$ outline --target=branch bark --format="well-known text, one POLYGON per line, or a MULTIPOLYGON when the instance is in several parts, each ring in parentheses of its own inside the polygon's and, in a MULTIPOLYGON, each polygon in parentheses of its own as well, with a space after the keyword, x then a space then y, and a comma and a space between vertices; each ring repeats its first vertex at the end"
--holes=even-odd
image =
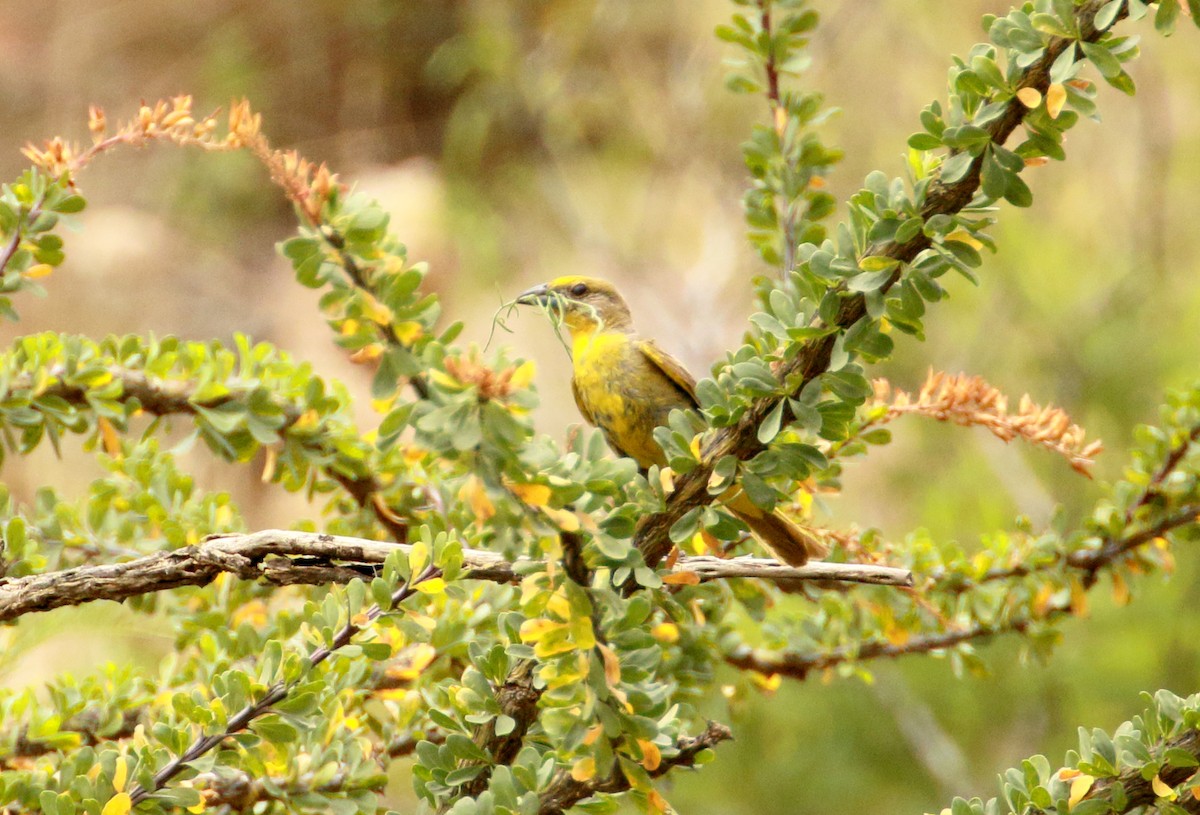
MULTIPOLYGON (((559 772, 541 794, 538 815, 560 815, 577 803, 598 794, 628 791, 631 785, 621 771, 619 765, 615 764, 611 773, 607 777, 581 781, 575 780, 569 772, 559 772)), ((703 751, 733 738, 731 730, 725 725, 710 721, 704 732, 697 737, 681 739, 677 744, 678 753, 668 758, 664 757, 661 764, 649 774, 653 777, 660 777, 678 767, 691 767, 695 765, 697 756, 703 751)))
MULTIPOLYGON (((765 448, 757 439, 758 428, 780 401, 780 397, 768 397, 758 401, 747 410, 737 424, 715 433, 704 446, 699 465, 691 471, 676 478, 675 487, 664 511, 647 518, 638 531, 637 543, 648 565, 655 566, 669 553, 672 545, 668 534, 671 527, 690 510, 714 501, 707 488, 716 463, 729 454, 746 461, 765 448)), ((866 303, 862 294, 844 298, 834 322, 839 331, 810 342, 793 358, 784 362, 775 373, 780 383, 796 376, 798 384, 790 396, 795 397, 804 385, 828 369, 837 336, 866 315, 866 303)), ((926 220, 935 215, 955 214, 970 204, 979 188, 983 154, 974 160, 964 178, 949 184, 933 183, 928 190, 920 215, 926 220)), ((1073 39, 1055 38, 1050 41, 1043 57, 1028 67, 1014 84, 1018 88, 1032 87, 1045 94, 1050 84, 1050 68, 1057 57, 1076 43, 1073 39)), ((931 245, 930 238, 921 233, 906 243, 887 242, 873 247, 866 255, 910 262, 931 245)), ((1014 97, 1001 115, 985 127, 995 144, 1004 144, 1024 119, 1026 107, 1014 97)), ((1082 40, 1095 41, 1104 33, 1095 27, 1095 16, 1106 0, 1089 0, 1075 12, 1082 40)), ((885 286, 884 292, 900 279, 899 267, 885 286)), ((785 402, 784 424, 793 418, 785 402)), ((1116 20, 1123 19, 1128 13, 1123 7, 1116 20)))
MULTIPOLYGON (((0 580, 0 622, 16 619, 24 614, 99 600, 117 600, 185 586, 204 586, 223 571, 246 580, 263 580, 278 585, 344 583, 356 578, 371 578, 389 554, 398 549, 407 552, 411 545, 313 533, 266 529, 259 532, 213 537, 197 545, 155 554, 122 563, 82 566, 44 574, 0 580)), ((796 569, 767 559, 743 558, 726 561, 710 557, 684 558, 675 563, 674 572, 694 572, 702 581, 747 576, 781 583, 823 581, 911 586, 912 574, 906 570, 872 565, 813 562, 796 569)), ((520 571, 536 561, 509 562, 494 552, 464 549, 464 578, 506 583, 518 582, 520 571)))

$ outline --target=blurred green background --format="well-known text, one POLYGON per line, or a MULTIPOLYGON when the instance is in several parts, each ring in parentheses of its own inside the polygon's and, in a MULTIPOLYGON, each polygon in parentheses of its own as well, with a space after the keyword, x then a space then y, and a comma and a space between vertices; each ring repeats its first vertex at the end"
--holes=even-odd
MULTIPOLYGON (((751 276, 764 272, 743 239, 741 142, 765 103, 724 91, 725 61, 736 55, 710 33, 733 9, 724 0, 316 1, 47 0, 0 5, 0 177, 11 180, 25 167, 20 145, 55 135, 86 141, 86 106, 99 103, 113 121, 132 115, 140 101, 189 92, 202 112, 248 96, 274 143, 331 165, 344 179, 384 202, 412 258, 430 261, 429 286, 443 295, 447 318, 465 320, 467 341, 484 342, 498 304, 531 284, 570 272, 609 277, 625 291, 640 326, 700 372, 740 339, 751 305, 751 276)), ((894 360, 874 373, 915 389, 928 368, 981 374, 1016 399, 1022 393, 1063 406, 1108 448, 1089 483, 1050 454, 1003 444, 983 432, 907 419, 895 426, 896 442, 848 470, 845 495, 832 500, 831 527, 878 526, 893 539, 918 526, 965 543, 1024 514, 1043 525, 1058 503, 1077 518, 1121 470, 1133 426, 1153 419, 1163 391, 1200 375, 1200 227, 1200 35, 1184 20, 1174 38, 1162 39, 1146 22, 1126 27, 1144 36, 1145 54, 1131 69, 1141 91, 1133 99, 1101 87, 1102 125, 1084 121, 1068 136, 1068 162, 1031 170, 1032 210, 1002 209, 997 256, 987 257, 978 286, 950 280, 952 298, 931 311, 927 343, 902 340, 894 360)), ((1199 552, 1181 551, 1175 580, 1136 586, 1133 606, 1117 610, 1100 587, 1089 620, 1066 623, 1064 643, 1049 665, 1025 664, 1011 640, 987 647, 992 676, 957 680, 943 661, 919 658, 879 668, 876 682, 786 683, 774 696, 713 700, 711 714, 734 725, 737 737, 703 773, 677 776, 666 795, 681 811, 771 814, 841 811, 936 812, 954 795, 993 794, 995 773, 1038 751, 1058 762, 1080 726, 1112 728, 1140 710, 1139 690, 1200 691, 1199 552)), ((68 263, 47 281, 48 299, 18 302, 24 319, 1 337, 50 328, 94 335, 152 331, 202 339, 244 331, 282 346, 365 392, 367 372, 352 368, 329 342, 312 294, 296 286, 273 244, 295 230, 290 210, 253 160, 159 147, 104 156, 80 179, 91 204, 67 239, 68 263)), ((848 154, 829 186, 843 200, 872 168, 897 176, 921 106, 943 94, 948 59, 980 39, 979 16, 1008 10, 1000 2, 912 0, 824 1, 807 82, 841 110, 823 136, 848 154)), ((98 607, 27 629, 25 645, 56 635, 0 681, 23 686, 63 668, 82 672, 103 659, 152 658, 170 643, 150 626, 115 642, 109 632, 123 611, 98 607)), ((540 428, 557 436, 578 419, 567 389, 567 360, 541 319, 524 315, 500 338, 539 362, 540 428)), ((287 525, 299 507, 261 486, 256 475, 195 456, 189 462, 205 484, 236 492, 253 526, 287 525)), ((6 463, 0 476, 20 496, 46 481, 81 490, 94 473, 84 457, 46 457, 6 463)))

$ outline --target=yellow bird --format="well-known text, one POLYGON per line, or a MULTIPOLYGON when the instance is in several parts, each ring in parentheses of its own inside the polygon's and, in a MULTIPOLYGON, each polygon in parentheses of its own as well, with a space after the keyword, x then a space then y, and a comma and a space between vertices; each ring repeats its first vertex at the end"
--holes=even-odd
MULTIPOLYGON (((618 454, 633 458, 644 471, 654 463, 664 468, 667 459, 653 436, 653 429, 666 424, 671 410, 697 408, 694 379, 685 368, 651 340, 640 338, 634 330, 628 305, 609 281, 568 275, 530 289, 519 296, 516 303, 549 305, 559 311, 570 334, 573 365, 572 387, 577 406, 587 422, 600 428, 611 448, 618 454)), ((754 505, 740 488, 733 488, 721 496, 721 502, 785 563, 800 567, 811 557, 823 557, 826 548, 810 534, 778 512, 768 513, 754 505)))

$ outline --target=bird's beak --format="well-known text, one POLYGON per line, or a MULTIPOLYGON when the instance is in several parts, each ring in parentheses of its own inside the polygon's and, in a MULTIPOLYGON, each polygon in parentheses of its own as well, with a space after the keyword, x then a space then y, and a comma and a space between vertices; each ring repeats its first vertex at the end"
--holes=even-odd
POLYGON ((529 289, 522 293, 517 297, 515 302, 519 304, 530 305, 538 305, 546 303, 550 298, 550 292, 547 284, 540 284, 529 289))

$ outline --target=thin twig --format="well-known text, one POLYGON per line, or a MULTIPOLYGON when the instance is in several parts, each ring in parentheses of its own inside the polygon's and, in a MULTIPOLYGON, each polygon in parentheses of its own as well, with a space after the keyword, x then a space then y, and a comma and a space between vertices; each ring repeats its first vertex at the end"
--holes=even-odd
MULTIPOLYGON (((285 699, 301 679, 290 682, 281 681, 274 684, 261 699, 247 705, 231 717, 221 732, 198 737, 186 750, 159 770, 150 786, 135 785, 129 792, 132 806, 144 801, 161 789, 188 766, 232 736, 247 729, 253 721, 270 712, 272 707, 285 699)), ((360 624, 350 620, 339 630, 330 643, 315 650, 308 657, 309 669, 315 667, 330 657, 334 652, 350 643, 353 637, 386 611, 381 607, 373 604, 366 615, 366 621, 360 624)), ((404 583, 392 593, 388 610, 393 609, 417 592, 416 586, 422 582, 439 576, 442 570, 431 564, 419 575, 404 583)))

